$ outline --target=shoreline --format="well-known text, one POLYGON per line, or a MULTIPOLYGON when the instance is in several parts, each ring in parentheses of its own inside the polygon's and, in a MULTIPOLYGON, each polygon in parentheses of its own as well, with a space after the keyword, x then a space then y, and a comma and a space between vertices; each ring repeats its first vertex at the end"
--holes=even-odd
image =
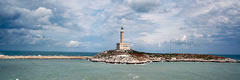
POLYGON ((90 59, 89 60, 89 61, 94 62, 103 62, 113 64, 142 64, 156 62, 208 62, 212 63, 210 62, 217 63, 240 63, 240 61, 238 60, 229 59, 223 60, 217 60, 211 59, 213 60, 207 60, 193 59, 180 59, 170 60, 172 59, 166 60, 160 60, 150 61, 152 60, 146 61, 113 61, 109 60, 97 59, 92 58, 90 59))
POLYGON ((240 61, 238 60, 230 59, 230 58, 219 60, 211 59, 211 60, 195 59, 160 59, 150 60, 136 61, 132 60, 134 61, 126 61, 116 60, 116 61, 101 59, 97 58, 93 58, 96 56, 12 56, 4 55, 0 55, 0 60, 3 59, 74 59, 87 60, 93 62, 103 62, 113 64, 143 64, 155 62, 208 62, 223 63, 240 63, 240 61))
POLYGON ((240 63, 240 61, 238 60, 233 59, 225 57, 213 55, 203 54, 186 54, 182 53, 168 54, 158 54, 150 53, 140 52, 133 50, 106 50, 108 51, 104 51, 98 54, 94 57, 93 58, 89 58, 89 61, 96 62, 102 62, 114 64, 142 64, 154 62, 209 62, 226 63, 240 63))

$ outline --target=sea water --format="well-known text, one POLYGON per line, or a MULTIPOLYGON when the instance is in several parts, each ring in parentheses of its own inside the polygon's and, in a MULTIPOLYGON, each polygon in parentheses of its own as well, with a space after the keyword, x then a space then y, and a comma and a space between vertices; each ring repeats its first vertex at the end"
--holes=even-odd
MULTIPOLYGON (((148 64, 137 65, 115 64, 108 64, 100 62, 92 62, 85 60, 63 59, 0 59, 0 80, 240 80, 240 63, 219 63, 197 62, 156 62, 148 64)), ((26 56, 33 55, 51 55, 51 56, 55 55, 60 56, 58 55, 71 56, 93 56, 97 54, 97 52, 55 52, 33 51, 0 51, 0 54, 12 56, 15 55, 22 55, 26 56)), ((218 55, 232 58, 240 60, 240 55, 218 55)))
POLYGON ((197 62, 157 62, 146 64, 139 65, 109 64, 104 63, 100 62, 92 62, 85 60, 58 59, 2 59, 0 62, 0 80, 240 80, 240 63, 219 63, 197 62))

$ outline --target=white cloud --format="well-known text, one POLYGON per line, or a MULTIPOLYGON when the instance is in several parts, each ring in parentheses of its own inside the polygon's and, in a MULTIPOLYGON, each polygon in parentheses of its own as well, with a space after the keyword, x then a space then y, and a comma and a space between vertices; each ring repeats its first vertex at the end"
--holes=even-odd
POLYGON ((67 44, 66 42, 66 47, 79 47, 81 43, 78 41, 73 40, 69 41, 67 44))
POLYGON ((49 9, 42 7, 40 7, 34 11, 33 10, 31 14, 30 12, 31 15, 37 17, 39 22, 42 24, 51 24, 51 22, 49 22, 49 19, 53 14, 51 9, 49 9))
POLYGON ((172 41, 175 40, 185 40, 187 39, 185 34, 184 36, 184 31, 182 31, 178 28, 169 26, 167 27, 165 27, 157 29, 150 33, 148 32, 140 33, 144 35, 140 36, 133 41, 134 42, 145 44, 159 44, 172 41))
POLYGON ((192 11, 188 14, 192 17, 195 17, 200 15, 207 14, 212 11, 226 8, 227 7, 231 7, 233 4, 238 3, 238 0, 211 0, 207 1, 201 0, 196 0, 196 4, 193 4, 194 8, 193 6, 189 11, 192 11))
POLYGON ((32 10, 24 8, 16 7, 12 7, 12 9, 10 9, 15 11, 15 13, 20 13, 21 15, 16 21, 17 23, 25 26, 26 27, 41 27, 41 25, 51 25, 51 22, 49 21, 50 17, 52 17, 53 14, 51 9, 48 9, 44 7, 40 7, 35 10, 32 10))
MULTIPOLYGON (((85 42, 89 42, 85 44, 93 44, 98 43, 100 47, 111 46, 115 44, 118 40, 119 28, 123 25, 126 30, 126 41, 135 44, 131 46, 138 48, 140 44, 155 47, 157 47, 152 45, 157 45, 162 47, 167 46, 164 44, 179 44, 192 43, 196 44, 209 43, 216 42, 219 38, 224 35, 225 37, 233 35, 240 35, 234 30, 237 30, 239 26, 239 13, 240 1, 238 0, 176 0, 164 1, 166 0, 125 0, 121 1, 101 0, 67 0, 69 1, 61 0, 47 0, 38 2, 40 3, 33 6, 27 4, 34 3, 30 1, 26 2, 22 2, 16 1, 7 7, 1 7, 5 10, 2 12, 10 15, 19 14, 16 19, 10 21, 16 21, 17 24, 21 25, 25 28, 32 28, 36 29, 41 28, 41 33, 36 33, 35 35, 43 35, 49 38, 51 38, 61 43, 62 41, 62 45, 69 47, 76 47, 85 45, 84 41, 85 42), (63 41, 70 41, 66 43, 63 41), (78 40, 80 41, 73 41, 78 40)), ((87 45, 92 46, 94 45, 87 45)))

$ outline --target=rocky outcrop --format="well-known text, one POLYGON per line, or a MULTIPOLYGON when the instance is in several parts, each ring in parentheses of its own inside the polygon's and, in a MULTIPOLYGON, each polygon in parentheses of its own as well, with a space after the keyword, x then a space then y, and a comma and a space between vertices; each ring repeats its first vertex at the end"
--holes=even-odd
POLYGON ((110 50, 99 53, 95 57, 89 58, 90 61, 95 62, 102 62, 118 64, 140 64, 152 62, 233 62, 235 63, 239 61, 229 58, 227 58, 219 56, 203 54, 186 54, 182 53, 164 54, 148 53, 140 52, 133 50, 110 50))
POLYGON ((110 63, 125 64, 139 64, 148 63, 152 61, 145 57, 147 56, 144 55, 136 57, 138 56, 131 54, 130 55, 131 51, 132 50, 108 50, 110 51, 105 51, 99 54, 98 54, 94 57, 90 59, 89 60, 93 62, 103 62, 110 63))

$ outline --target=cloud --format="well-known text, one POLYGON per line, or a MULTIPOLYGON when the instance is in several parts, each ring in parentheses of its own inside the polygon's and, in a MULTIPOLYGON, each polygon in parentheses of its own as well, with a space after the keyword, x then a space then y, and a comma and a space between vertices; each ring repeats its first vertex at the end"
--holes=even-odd
POLYGON ((78 41, 70 40, 72 41, 69 41, 66 45, 66 47, 79 47, 81 43, 78 41))
POLYGON ((43 31, 41 30, 45 27, 43 26, 52 25, 52 24, 49 20, 50 18, 53 14, 51 10, 43 7, 40 7, 34 10, 27 9, 14 6, 7 6, 0 8, 3 12, 4 13, 0 13, 0 20, 4 22, 0 22, 1 38, 1 42, 2 44, 11 45, 30 45, 43 44, 52 39, 45 38, 47 37, 42 33, 43 31))
MULTIPOLYGON (((212 8, 208 11, 201 14, 200 14, 186 18, 190 21, 186 21, 186 25, 189 25, 190 30, 194 29, 198 30, 193 32, 197 33, 196 32, 203 35, 210 35, 209 38, 213 38, 214 40, 218 41, 219 38, 225 38, 231 36, 235 36, 237 37, 238 32, 237 32, 239 25, 238 20, 235 18, 239 16, 239 12, 237 8, 238 7, 240 6, 238 1, 234 0, 230 1, 219 0, 221 1, 214 2, 216 1, 207 2, 201 1, 195 5, 207 5, 203 7, 213 7, 215 8, 212 8), (214 37, 214 38, 210 36, 215 36, 219 35, 218 38, 214 37)), ((200 10, 198 11, 192 11, 188 14, 196 14, 193 12, 204 12, 200 10)), ((203 8, 202 7, 198 7, 201 8, 203 8)))
POLYGON ((3 13, 0 13, 0 20, 2 20, 1 25, 0 23, 1 28, 23 28, 38 29, 42 28, 43 25, 48 25, 52 23, 49 21, 50 17, 52 17, 53 14, 51 9, 43 8, 45 7, 40 7, 35 10, 31 10, 26 8, 24 8, 13 6, 7 6, 9 7, 4 7, 0 8, 1 11, 3 11, 3 13))
POLYGON ((42 44, 44 46, 54 45, 47 49, 55 50, 60 49, 64 51, 66 46, 75 51, 93 50, 98 51, 115 48, 115 43, 119 41, 119 30, 122 25, 125 29, 125 35, 126 41, 131 43, 133 48, 138 50, 142 49, 151 51, 170 52, 168 51, 199 52, 194 49, 200 49, 204 51, 211 51, 215 52, 220 51, 224 51, 221 46, 233 45, 229 49, 231 49, 236 52, 240 52, 233 48, 238 47, 238 43, 240 39, 239 27, 240 7, 239 0, 207 0, 209 1, 201 0, 167 0, 169 1, 161 0, 96 0, 92 1, 86 0, 40 0, 42 1, 36 0, 21 1, 15 0, 9 0, 7 1, 0 1, 0 10, 2 11, 0 14, 0 44, 2 48, 12 43, 12 45, 16 44, 24 46, 27 45, 32 45, 32 47, 38 47, 33 45, 42 44), (215 48, 215 50, 211 50, 203 45, 208 45, 215 48), (197 48, 192 49, 193 46, 197 48), (56 46, 61 45, 63 46, 56 46))
POLYGON ((4 45, 2 46, 7 46, 22 45, 43 45, 47 42, 51 40, 51 39, 45 37, 47 36, 41 35, 41 31, 37 30, 30 30, 22 28, 23 29, 0 29, 0 34, 1 38, 0 39, 1 39, 0 44, 4 45))
POLYGON ((160 3, 159 2, 161 1, 157 0, 125 0, 125 1, 134 11, 139 12, 148 12, 152 10, 153 9, 157 8, 158 5, 159 7, 160 3))

